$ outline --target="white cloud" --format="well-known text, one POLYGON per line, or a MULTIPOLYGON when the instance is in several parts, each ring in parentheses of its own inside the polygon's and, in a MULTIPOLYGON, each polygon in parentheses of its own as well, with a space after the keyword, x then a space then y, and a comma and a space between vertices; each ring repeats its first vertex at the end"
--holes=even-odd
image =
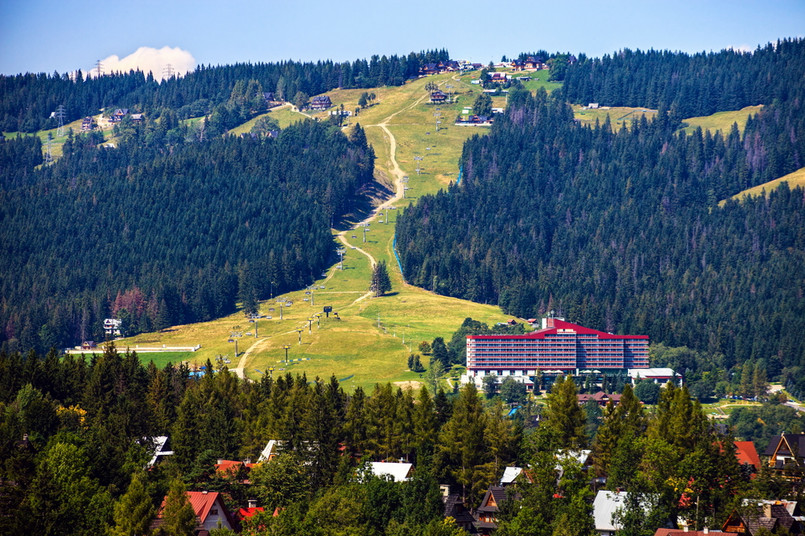
MULTIPOLYGON (((155 79, 160 80, 167 75, 169 68, 179 77, 194 69, 196 65, 196 61, 190 53, 177 47, 173 48, 166 46, 159 49, 148 47, 141 47, 131 54, 121 59, 115 54, 101 60, 101 69, 104 74, 115 72, 126 72, 139 69, 145 73, 152 72, 155 79)), ((97 66, 87 70, 89 76, 93 77, 97 76, 97 66)))

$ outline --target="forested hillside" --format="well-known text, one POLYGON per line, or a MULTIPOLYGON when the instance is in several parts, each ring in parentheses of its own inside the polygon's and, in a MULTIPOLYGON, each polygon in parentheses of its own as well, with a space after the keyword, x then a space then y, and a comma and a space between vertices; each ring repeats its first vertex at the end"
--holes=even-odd
MULTIPOLYGON (((398 223, 397 243, 407 281, 441 293, 501 305, 507 311, 529 318, 553 309, 580 323, 623 333, 645 333, 657 342, 709 351, 726 366, 749 359, 767 359, 770 374, 775 377, 784 367, 805 366, 805 345, 800 334, 805 330, 805 199, 802 190, 780 189, 763 198, 717 207, 717 201, 750 186, 801 167, 805 158, 805 118, 802 86, 792 85, 750 121, 742 138, 736 128, 724 137, 698 131, 689 136, 675 132, 678 125, 664 112, 653 123, 643 120, 614 133, 608 123, 591 128, 575 124, 569 107, 559 98, 521 93, 510 95, 507 115, 497 122, 490 136, 470 139, 463 150, 463 181, 446 192, 424 198, 403 214, 398 223)), ((778 46, 779 53, 803 55, 805 40, 778 46)), ((805 77, 805 61, 790 65, 790 81, 805 77)), ((643 71, 624 68, 618 73, 626 87, 643 71)), ((686 80, 710 88, 711 78, 707 70, 686 80)), ((658 56, 671 64, 695 60, 665 53, 658 56)), ((564 95, 579 91, 568 74, 564 95)))
POLYGON ((101 108, 122 107, 158 116, 162 109, 172 109, 181 119, 209 115, 215 107, 226 103, 238 83, 242 84, 241 90, 248 90, 248 100, 262 101, 264 92, 272 92, 278 100, 294 101, 298 93, 311 96, 337 88, 363 88, 403 84, 407 79, 418 76, 420 67, 427 63, 449 60, 447 50, 434 50, 400 56, 373 56, 368 60, 338 63, 330 61, 308 62, 285 61, 276 63, 240 64, 221 66, 202 66, 183 77, 173 77, 160 83, 150 74, 140 72, 114 73, 100 77, 83 75, 80 71, 73 79, 66 74, 24 74, 0 77, 0 132, 30 132, 57 127, 56 119, 50 117, 59 105, 65 106, 66 122, 98 113, 101 108))
POLYGON ((793 39, 770 43, 751 52, 725 50, 715 53, 683 54, 666 51, 632 51, 628 49, 600 58, 588 58, 581 55, 578 62, 567 66, 564 76, 563 96, 571 102, 583 104, 598 102, 602 105, 647 107, 669 111, 673 120, 689 117, 707 115, 720 111, 737 110, 747 106, 790 100, 802 87, 805 48, 801 40, 793 39))
POLYGON ((67 141, 64 158, 37 171, 31 168, 42 160, 38 140, 20 139, 1 143, 3 177, 0 192, 0 252, 5 261, 0 272, 2 341, 4 346, 21 350, 78 344, 83 339, 101 340, 101 319, 110 314, 124 319, 127 333, 160 329, 174 324, 212 319, 233 312, 238 299, 249 309, 257 299, 310 283, 333 258, 334 242, 330 232, 332 218, 345 210, 356 189, 373 180, 373 154, 358 126, 350 140, 335 127, 307 121, 285 129, 277 139, 218 137, 202 142, 167 144, 143 133, 144 127, 137 127, 119 148, 96 147, 97 140, 83 137, 67 141))

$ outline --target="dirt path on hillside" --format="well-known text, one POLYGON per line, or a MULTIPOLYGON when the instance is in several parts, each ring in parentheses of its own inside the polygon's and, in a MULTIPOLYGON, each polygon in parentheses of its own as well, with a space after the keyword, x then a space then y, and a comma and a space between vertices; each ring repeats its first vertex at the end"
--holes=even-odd
MULTIPOLYGON (((375 267, 377 261, 372 255, 361 248, 353 245, 347 239, 347 234, 365 225, 378 216, 381 211, 403 199, 405 186, 403 180, 405 175, 396 158, 397 143, 395 137, 388 128, 388 124, 396 115, 409 110, 421 103, 428 95, 424 95, 409 105, 386 117, 380 123, 366 126, 366 128, 377 127, 383 130, 389 145, 389 162, 390 166, 387 170, 394 179, 395 194, 373 210, 371 214, 352 228, 338 233, 336 238, 347 247, 363 254, 369 259, 371 267, 375 267)), ((372 296, 372 292, 368 291, 353 301, 350 307, 372 296)))
MULTIPOLYGON (((399 114, 409 110, 421 103, 428 95, 423 95, 408 106, 397 111, 385 118, 380 123, 373 125, 367 125, 366 128, 377 127, 382 129, 389 143, 389 159, 390 169, 386 170, 394 177, 395 194, 377 207, 363 220, 355 224, 352 228, 337 233, 336 237, 346 247, 361 253, 367 257, 373 269, 377 262, 370 253, 357 246, 352 245, 347 238, 347 233, 351 233, 378 216, 381 211, 397 202, 403 198, 404 190, 403 179, 405 175, 396 158, 397 143, 395 138, 388 127, 389 121, 399 114)), ((245 380, 245 367, 251 354, 261 349, 270 342, 271 336, 257 340, 243 353, 238 362, 238 366, 230 371, 245 380)), ((368 291, 360 295, 350 304, 344 307, 351 307, 372 296, 372 291, 368 291)), ((332 278, 338 268, 334 266, 328 272, 325 282, 332 278)), ((292 333, 296 330, 280 334, 281 335, 292 333)), ((361 291, 346 291, 350 293, 361 291)), ((298 111, 304 115, 308 115, 298 111)))

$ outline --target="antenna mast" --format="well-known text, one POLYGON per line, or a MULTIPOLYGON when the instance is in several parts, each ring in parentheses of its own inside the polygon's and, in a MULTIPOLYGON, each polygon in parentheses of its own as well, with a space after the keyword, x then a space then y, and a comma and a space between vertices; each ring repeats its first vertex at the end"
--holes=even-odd
POLYGON ((103 71, 103 65, 100 59, 99 58, 96 62, 96 73, 98 78, 102 77, 103 71))

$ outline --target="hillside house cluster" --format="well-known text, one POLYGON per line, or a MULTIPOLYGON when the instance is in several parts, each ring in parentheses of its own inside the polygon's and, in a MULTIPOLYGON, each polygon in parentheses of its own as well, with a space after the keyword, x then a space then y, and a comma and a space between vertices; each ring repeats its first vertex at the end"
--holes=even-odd
MULTIPOLYGON (((801 536, 805 520, 796 501, 746 501, 743 507, 735 510, 721 527, 712 527, 698 532, 685 525, 684 519, 676 521, 680 528, 658 527, 654 536, 688 536, 709 534, 715 536, 758 536, 766 531, 801 536)), ((470 534, 489 535, 496 531, 504 503, 508 501, 518 501, 523 498, 517 491, 517 483, 534 482, 530 467, 505 467, 499 481, 487 489, 479 503, 470 504, 463 500, 460 494, 445 484, 441 486, 445 517, 453 518, 456 524, 470 534)), ((196 535, 202 535, 219 526, 239 532, 243 520, 265 510, 254 499, 230 512, 219 492, 206 490, 187 491, 188 499, 196 515, 196 535)), ((751 441, 735 442, 736 458, 751 472, 757 472, 765 462, 774 470, 780 460, 789 470, 791 463, 801 467, 805 461, 805 450, 801 456, 797 450, 801 441, 805 442, 805 434, 784 434, 774 438, 766 450, 767 461, 762 461, 751 441)), ((592 503, 594 525, 597 536, 615 536, 620 529, 616 513, 624 506, 628 493, 622 491, 598 490, 592 503)), ((216 473, 220 478, 242 485, 247 491, 251 485, 249 473, 260 464, 272 462, 280 452, 285 442, 271 439, 266 445, 256 463, 246 460, 232 460, 218 459, 214 467, 216 473)), ((560 451, 555 454, 556 466, 556 487, 554 499, 563 499, 560 484, 566 463, 572 463, 589 475, 591 485, 600 486, 606 479, 593 478, 593 456, 590 450, 560 451)), ((371 474, 399 483, 409 480, 415 472, 414 464, 404 461, 389 462, 370 462, 366 468, 371 474)), ((167 450, 169 441, 166 436, 150 439, 154 452, 148 467, 152 468, 172 452, 167 450)), ((164 501, 150 527, 155 530, 163 525, 162 512, 165 505, 164 501)), ((608 395, 602 396, 591 395, 591 400, 602 401, 608 395)))

